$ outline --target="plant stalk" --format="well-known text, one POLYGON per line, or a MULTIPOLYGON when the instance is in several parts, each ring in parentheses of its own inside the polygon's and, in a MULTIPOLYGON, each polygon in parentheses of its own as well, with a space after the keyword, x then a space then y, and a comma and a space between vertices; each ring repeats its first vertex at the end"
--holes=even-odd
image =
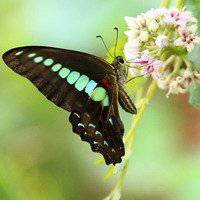
POLYGON ((155 93, 157 86, 157 82, 154 80, 153 80, 148 89, 146 96, 143 100, 143 102, 139 110, 137 115, 133 117, 132 125, 131 126, 130 130, 125 139, 125 143, 128 143, 126 152, 128 152, 127 158, 126 156, 124 159, 124 163, 117 182, 116 186, 109 196, 104 200, 114 200, 116 194, 120 194, 121 192, 124 181, 126 175, 129 162, 132 149, 136 126, 137 126, 146 110, 151 100, 155 93))
POLYGON ((177 5, 176 5, 178 9, 182 10, 184 6, 184 2, 186 1, 183 0, 177 0, 177 5))
POLYGON ((163 0, 161 4, 161 7, 168 8, 170 4, 170 0, 163 0))

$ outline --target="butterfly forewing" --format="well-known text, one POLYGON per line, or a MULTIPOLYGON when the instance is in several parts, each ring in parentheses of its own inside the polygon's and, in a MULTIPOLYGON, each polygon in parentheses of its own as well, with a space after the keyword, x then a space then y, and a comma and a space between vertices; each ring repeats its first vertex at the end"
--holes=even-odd
POLYGON ((71 112, 70 119, 74 132, 79 134, 82 140, 89 142, 93 151, 101 153, 104 157, 107 164, 121 162, 121 158, 124 154, 124 147, 122 139, 123 131, 123 125, 115 108, 113 102, 117 101, 116 95, 112 95, 117 93, 117 86, 113 66, 95 56, 84 53, 56 48, 31 46, 12 49, 3 55, 4 62, 14 71, 30 80, 47 98, 58 106, 66 110, 71 112))

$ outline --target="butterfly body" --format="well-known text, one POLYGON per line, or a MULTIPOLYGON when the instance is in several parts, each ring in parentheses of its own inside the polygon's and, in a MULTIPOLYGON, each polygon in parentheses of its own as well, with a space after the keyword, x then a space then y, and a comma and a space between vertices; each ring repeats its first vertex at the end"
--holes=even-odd
POLYGON ((77 133, 83 141, 89 142, 92 150, 102 154, 107 164, 113 164, 121 162, 121 157, 125 155, 123 141, 124 127, 119 115, 118 106, 119 102, 124 110, 130 113, 136 113, 136 109, 132 100, 124 88, 124 84, 127 78, 127 71, 121 57, 116 57, 114 61, 110 64, 96 56, 76 51, 62 49, 50 47, 34 46, 30 46, 28 47, 21 47, 10 50, 3 55, 4 62, 14 71, 30 80, 46 98, 53 102, 56 105, 70 112, 71 112, 69 120, 72 125, 73 132, 77 133))

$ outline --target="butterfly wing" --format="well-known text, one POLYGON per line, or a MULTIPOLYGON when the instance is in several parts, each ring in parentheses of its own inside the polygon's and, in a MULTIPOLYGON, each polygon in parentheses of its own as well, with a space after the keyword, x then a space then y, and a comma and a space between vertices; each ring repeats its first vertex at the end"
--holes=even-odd
POLYGON ((108 63, 95 56, 89 54, 68 50, 50 47, 32 46, 28 47, 21 47, 10 50, 3 55, 4 62, 14 71, 30 80, 39 90, 48 99, 58 106, 70 112, 71 112, 70 121, 72 124, 74 132, 80 135, 82 140, 89 142, 93 151, 101 153, 104 157, 107 164, 121 162, 121 158, 124 154, 124 147, 122 139, 123 131, 123 125, 120 119, 118 109, 118 86, 113 67, 108 63))

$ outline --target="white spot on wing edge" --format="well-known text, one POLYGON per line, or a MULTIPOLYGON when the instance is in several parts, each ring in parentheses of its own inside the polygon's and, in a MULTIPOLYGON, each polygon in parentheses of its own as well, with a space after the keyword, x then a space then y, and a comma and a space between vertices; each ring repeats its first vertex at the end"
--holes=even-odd
POLYGON ((18 56, 22 54, 23 52, 24 51, 20 51, 18 52, 14 55, 18 56))

